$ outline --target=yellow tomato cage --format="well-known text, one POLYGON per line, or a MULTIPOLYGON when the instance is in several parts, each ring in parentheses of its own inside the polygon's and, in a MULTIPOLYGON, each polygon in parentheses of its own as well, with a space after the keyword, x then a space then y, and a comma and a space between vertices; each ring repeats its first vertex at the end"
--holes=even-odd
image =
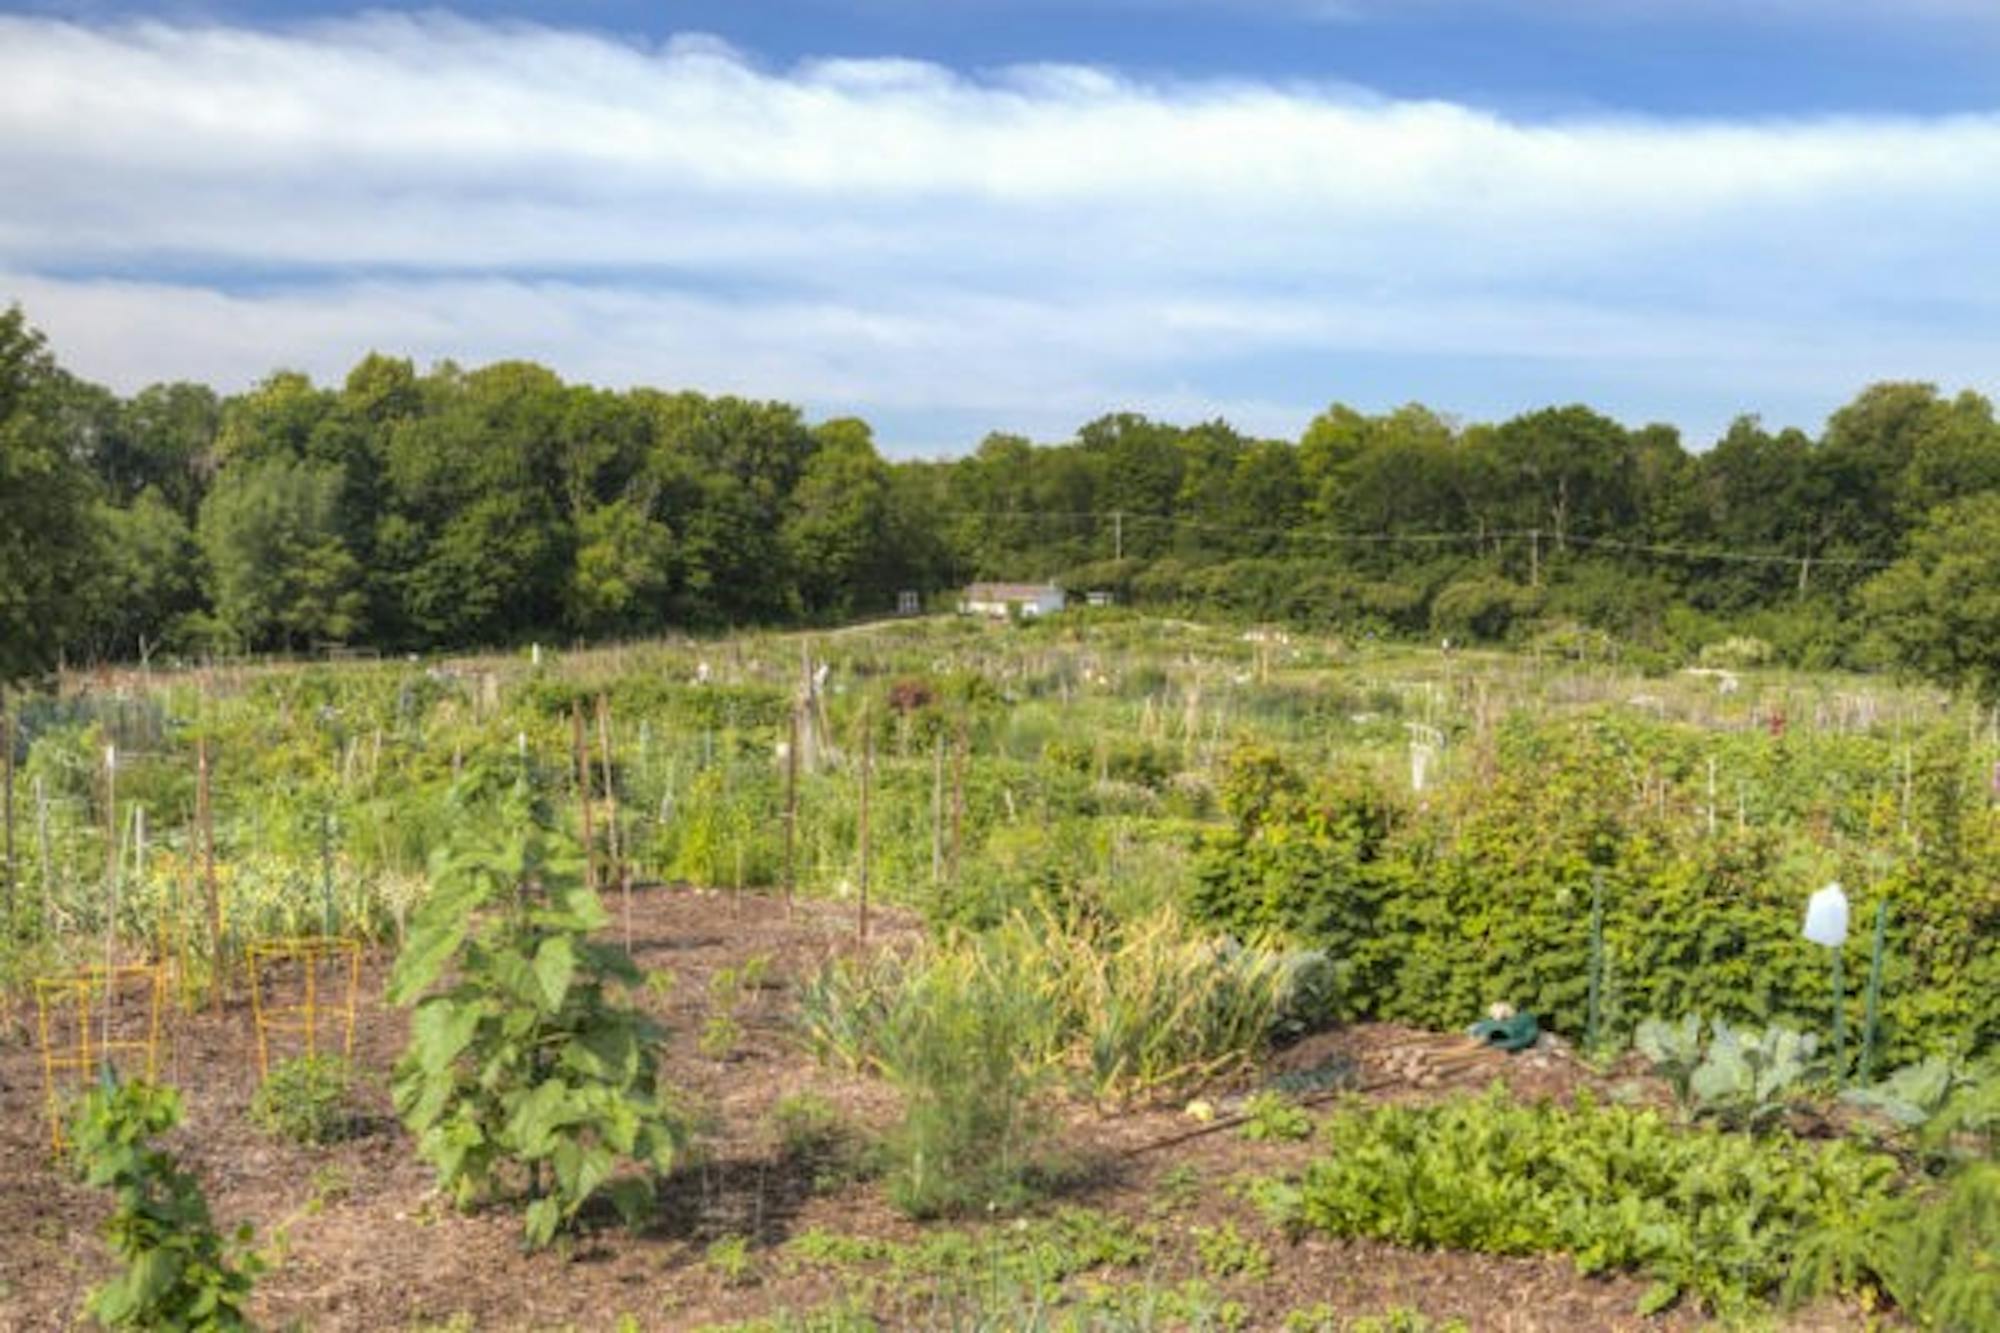
POLYGON ((291 1034, 301 1039, 303 1055, 310 1058, 319 1055, 323 1026, 339 1023, 341 1058, 350 1059, 356 1022, 361 952, 359 941, 349 938, 309 936, 254 942, 246 949, 260 1079, 269 1075, 271 1037, 291 1034), (301 976, 301 998, 294 1003, 274 1003, 266 992, 279 969, 296 964, 301 976), (338 994, 323 997, 322 990, 338 994))
POLYGON ((64 1095, 86 1086, 102 1066, 121 1056, 142 1057, 146 1080, 156 1078, 160 1027, 166 989, 166 971, 159 964, 95 967, 70 974, 35 978, 34 985, 51 1146, 58 1156, 65 1150, 64 1095), (125 1001, 144 996, 143 1036, 133 1033, 141 1025, 125 1001))

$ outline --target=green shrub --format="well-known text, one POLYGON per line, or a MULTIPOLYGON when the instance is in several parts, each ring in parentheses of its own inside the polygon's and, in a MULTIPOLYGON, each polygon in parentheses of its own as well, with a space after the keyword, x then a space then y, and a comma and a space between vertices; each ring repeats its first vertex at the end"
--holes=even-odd
MULTIPOLYGON (((1889 1062, 1974 1054, 2000 1043, 2000 951, 1987 946, 2000 923, 2000 896, 1981 866, 2000 854, 2000 812, 1967 800, 1963 727, 1942 730, 1916 747, 1905 802, 1883 797, 1883 776, 1901 769, 1901 754, 1879 738, 1818 736, 1809 745, 1757 735, 1729 738, 1607 714, 1554 723, 1519 716, 1502 723, 1475 785, 1450 784, 1419 806, 1350 771, 1307 783, 1272 751, 1247 748, 1232 759, 1223 792, 1233 823, 1202 838, 1188 901, 1195 917, 1247 938, 1272 933, 1324 951, 1339 972, 1338 1014, 1458 1028, 1503 998, 1558 1032, 1581 1037, 1588 1021, 1593 884, 1603 883, 1605 980, 1599 1036, 1628 1039, 1638 1018, 1696 1012, 1760 1030, 1780 1027, 1826 1034, 1831 996, 1825 951, 1798 936, 1804 893, 1836 876, 1852 884, 1856 920, 1869 921, 1879 901, 1890 903, 1878 1053, 1889 1062), (1725 809, 1709 827, 1708 762, 1722 744, 1747 811, 1741 828, 1725 809), (1906 821, 1910 833, 1893 855, 1841 850, 1872 845, 1906 821)), ((1847 943, 1848 976, 1866 976, 1870 935, 1858 928, 1847 943)), ((1862 1025, 1861 986, 1848 993, 1850 1030, 1862 1025)))
POLYGON ((247 1250, 249 1227, 239 1228, 231 1246, 217 1233, 199 1183, 167 1153, 149 1142, 181 1121, 181 1100, 172 1089, 136 1082, 121 1084, 108 1079, 84 1097, 69 1127, 76 1172, 87 1184, 113 1191, 116 1203, 104 1234, 123 1271, 91 1292, 87 1308, 92 1317, 112 1328, 224 1331, 251 1328, 243 1310, 262 1262, 247 1250))
POLYGON ((323 1056, 303 1056, 274 1064, 253 1097, 250 1107, 251 1121, 267 1134, 301 1145, 312 1146, 330 1143, 349 1134, 354 1122, 348 1065, 341 1059, 323 1056))

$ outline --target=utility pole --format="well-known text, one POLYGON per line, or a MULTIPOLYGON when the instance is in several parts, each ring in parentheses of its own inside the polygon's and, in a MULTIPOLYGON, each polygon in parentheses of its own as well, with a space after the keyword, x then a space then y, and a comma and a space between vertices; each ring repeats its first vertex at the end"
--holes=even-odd
POLYGON ((1122 561, 1122 510, 1113 512, 1114 528, 1114 559, 1122 561))
POLYGON ((1540 532, 1539 528, 1530 529, 1531 551, 1531 574, 1530 587, 1539 587, 1539 544, 1540 532))

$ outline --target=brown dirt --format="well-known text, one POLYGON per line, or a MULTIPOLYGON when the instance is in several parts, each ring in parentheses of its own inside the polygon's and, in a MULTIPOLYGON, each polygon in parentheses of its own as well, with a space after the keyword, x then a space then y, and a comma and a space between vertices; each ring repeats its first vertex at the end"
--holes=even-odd
MULTIPOLYGON (((252 1127, 246 1113, 257 1080, 247 1004, 174 1020, 161 1071, 183 1090, 189 1115, 171 1144, 205 1182, 219 1222, 252 1221, 265 1248, 282 1236, 281 1258, 257 1286, 256 1313, 265 1326, 390 1331, 454 1320, 459 1328, 611 1330, 627 1314, 643 1329, 683 1329, 823 1306, 860 1274, 794 1260, 779 1247, 808 1228, 908 1242, 926 1233, 888 1208, 879 1186, 860 1182, 826 1190, 777 1152, 765 1117, 780 1096, 811 1089, 865 1127, 892 1121, 896 1098, 876 1081, 821 1068, 795 1046, 787 1030, 788 988, 832 953, 855 949, 853 913, 842 904, 802 903, 792 918, 770 898, 662 889, 636 896, 633 949, 643 966, 673 971, 677 983, 663 999, 646 996, 671 1028, 664 1078, 687 1092, 708 1126, 700 1155, 669 1181, 661 1217, 642 1234, 599 1228, 549 1252, 522 1254, 517 1214, 498 1208, 463 1215, 446 1206, 389 1110, 384 1082, 405 1034, 406 1016, 379 1004, 386 957, 367 959, 356 1045, 357 1066, 369 1072, 367 1133, 318 1150, 277 1143, 252 1127), (729 1059, 711 1059, 698 1049, 715 971, 768 957, 772 982, 740 1011, 741 1039, 729 1059), (703 1256, 710 1243, 729 1235, 750 1238, 750 1280, 731 1286, 703 1256)), ((1287 1243, 1227 1186, 1250 1176, 1297 1170, 1313 1155, 1313 1144, 1253 1144, 1229 1129, 1136 1154, 1195 1125, 1176 1106, 1112 1112, 1074 1106, 1060 1126, 1067 1155, 1088 1168, 1063 1202, 1145 1221, 1159 1236, 1151 1271, 1092 1274, 1107 1283, 1148 1276, 1166 1286, 1200 1276, 1193 1229, 1230 1222, 1271 1250, 1273 1274, 1211 1282, 1215 1296, 1242 1302, 1250 1328, 1281 1328, 1285 1312, 1324 1304, 1342 1315, 1378 1314, 1395 1305, 1465 1320, 1473 1330, 1674 1329, 1698 1323, 1685 1313, 1644 1322, 1631 1313, 1643 1283, 1580 1278, 1562 1258, 1518 1260, 1319 1239, 1287 1243)), ((71 1328, 85 1290, 105 1272, 104 1198, 71 1182, 49 1158, 38 1052, 18 1027, 0 1047, 0 1313, 4 1331, 71 1328)), ((1358 1025, 1282 1051, 1263 1076, 1341 1067, 1384 1086, 1371 1096, 1425 1096, 1501 1078, 1522 1095, 1559 1095, 1606 1082, 1558 1049, 1517 1057, 1485 1056, 1434 1082, 1401 1078, 1415 1051, 1445 1044, 1436 1036, 1387 1025, 1358 1025)), ((876 942, 911 938, 913 922, 876 912, 876 942)), ((1208 1094, 1222 1115, 1237 1106, 1247 1081, 1208 1094)), ((1859 1327, 1835 1309, 1810 1327, 1859 1327)), ((923 1327, 906 1303, 887 1322, 923 1327)))

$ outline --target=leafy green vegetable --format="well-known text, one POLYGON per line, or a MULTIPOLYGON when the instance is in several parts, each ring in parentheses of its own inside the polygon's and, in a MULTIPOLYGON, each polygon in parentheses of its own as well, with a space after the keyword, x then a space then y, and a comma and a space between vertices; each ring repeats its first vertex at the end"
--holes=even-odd
POLYGON ((614 1001, 613 988, 642 985, 643 977, 624 950, 591 938, 609 919, 596 895, 580 883, 577 861, 558 850, 524 777, 510 789, 475 770, 458 791, 463 817, 458 838, 437 858, 432 891, 418 913, 391 979, 390 998, 413 1007, 410 1041, 393 1080, 394 1103, 444 1185, 464 1203, 497 1190, 504 1168, 523 1168, 531 1199, 524 1218, 528 1244, 545 1245, 601 1189, 629 1222, 640 1219, 653 1203, 652 1175, 669 1169, 685 1138, 685 1127, 658 1085, 654 1050, 663 1033, 640 1010, 614 1001), (613 1177, 620 1158, 637 1164, 641 1174, 613 1177))
POLYGON ((244 1308, 263 1262, 248 1250, 249 1227, 239 1228, 231 1246, 217 1232, 199 1182, 149 1141, 180 1123, 180 1098, 174 1090, 142 1082, 119 1083, 109 1076, 83 1098, 69 1126, 76 1170, 85 1183, 114 1191, 115 1205, 104 1235, 124 1269, 91 1292, 87 1306, 92 1317, 113 1328, 194 1330, 203 1333, 250 1329, 244 1308))
MULTIPOLYGON (((1656 1279, 1645 1303, 1653 1310, 1689 1298, 1723 1313, 1740 1312, 1778 1291, 1801 1249, 1802 1237, 1847 1211, 1886 1207, 1898 1173, 1894 1159, 1844 1142, 1813 1144, 1779 1135, 1756 1139, 1721 1131, 1679 1128, 1656 1112, 1579 1102, 1569 1107, 1515 1104, 1497 1091, 1425 1107, 1398 1106, 1343 1110, 1325 1125, 1328 1154, 1309 1167, 1300 1186, 1297 1220, 1332 1234, 1505 1254, 1569 1252, 1580 1271, 1636 1270, 1656 1279)), ((1864 1263, 1842 1272, 1843 1286, 1857 1285, 1869 1270, 1864 1263)))

